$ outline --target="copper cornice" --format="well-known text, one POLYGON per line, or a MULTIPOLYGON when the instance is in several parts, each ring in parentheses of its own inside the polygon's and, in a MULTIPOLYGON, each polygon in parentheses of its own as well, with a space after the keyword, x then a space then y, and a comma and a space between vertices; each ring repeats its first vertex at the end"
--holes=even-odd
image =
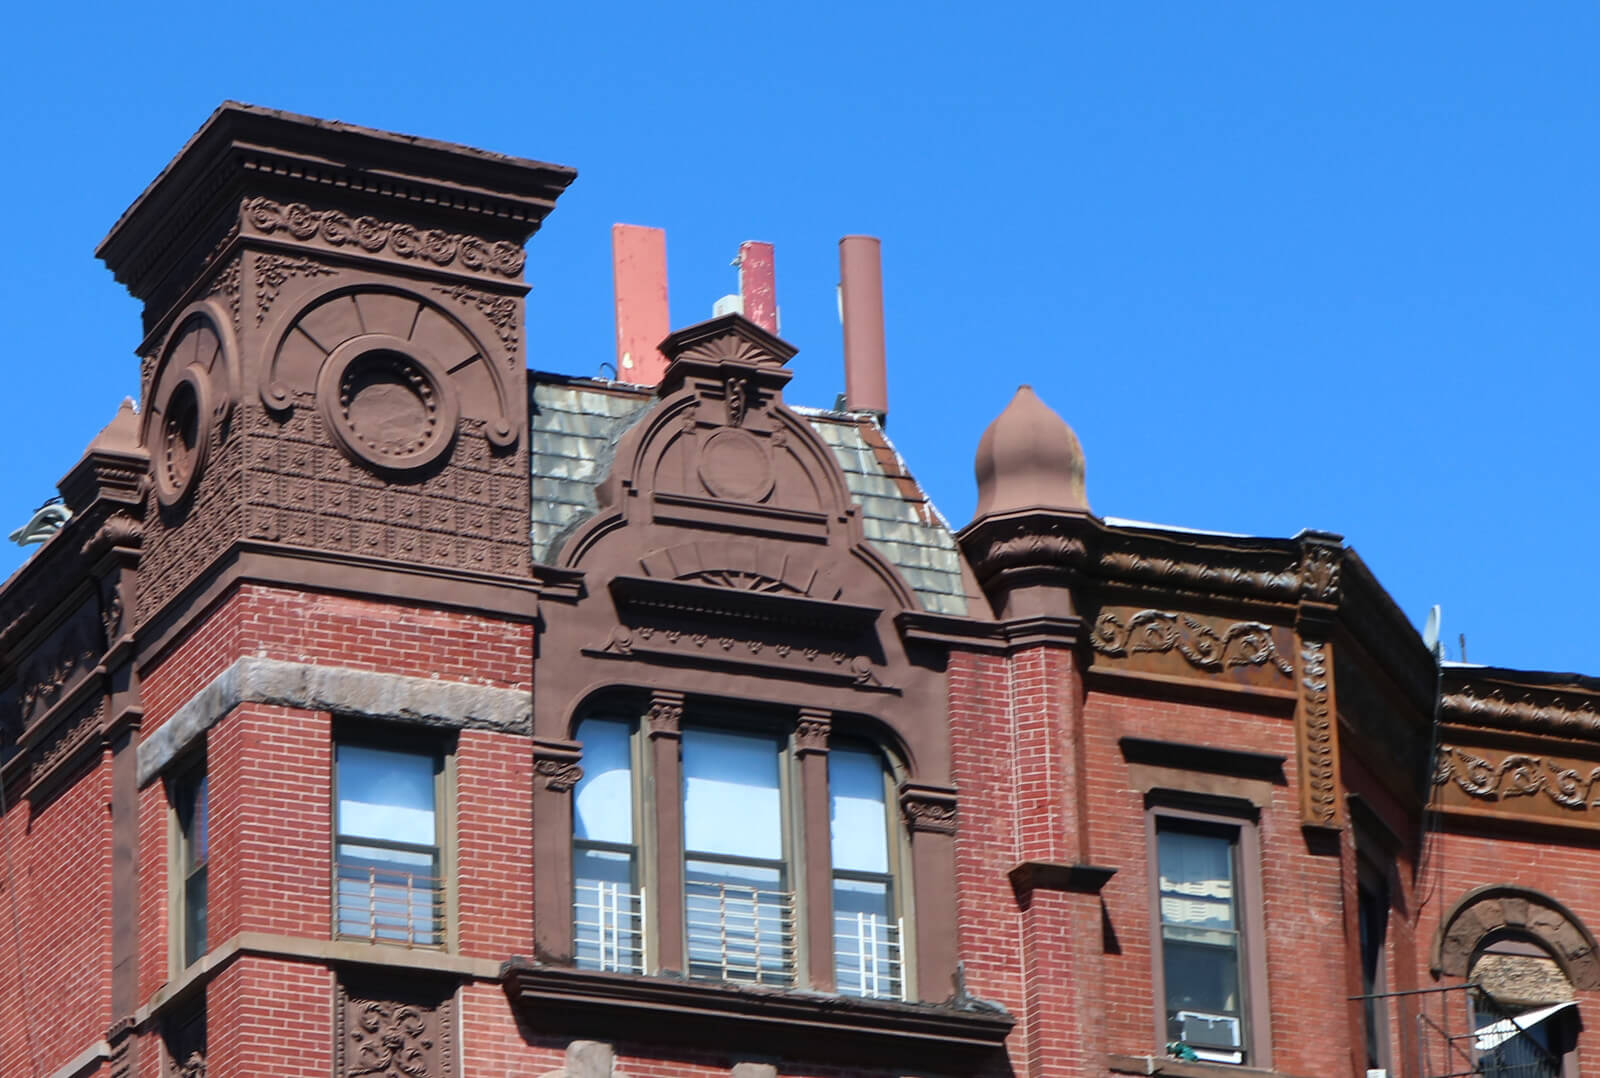
POLYGON ((1566 738, 1592 738, 1600 734, 1600 678, 1492 668, 1454 668, 1445 670, 1440 713, 1441 721, 1459 726, 1528 732, 1566 738))

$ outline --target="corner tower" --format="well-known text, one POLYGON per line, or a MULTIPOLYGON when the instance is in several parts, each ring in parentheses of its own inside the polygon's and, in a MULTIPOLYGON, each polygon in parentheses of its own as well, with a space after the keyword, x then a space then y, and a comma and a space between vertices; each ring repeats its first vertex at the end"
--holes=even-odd
POLYGON ((471 590, 478 575, 526 575, 526 398, 522 346, 524 243, 575 176, 572 169, 227 102, 219 109, 114 226, 97 253, 143 305, 141 442, 151 453, 151 494, 138 616, 141 626, 173 609, 182 594, 231 565, 291 583, 316 584, 337 577, 347 585, 380 592, 387 562, 416 565, 409 587, 471 590))

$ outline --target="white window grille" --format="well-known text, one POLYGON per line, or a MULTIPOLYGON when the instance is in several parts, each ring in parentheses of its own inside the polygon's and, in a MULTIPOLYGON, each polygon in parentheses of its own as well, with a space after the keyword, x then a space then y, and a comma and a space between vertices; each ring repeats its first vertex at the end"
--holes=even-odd
POLYGON ((903 922, 872 913, 858 912, 835 915, 835 971, 836 989, 840 994, 870 998, 904 1000, 905 996, 902 942, 903 922))
POLYGON ((690 880, 686 885, 685 904, 689 968, 691 978, 790 987, 795 981, 795 914, 793 893, 740 885, 690 880))
POLYGON ((636 893, 615 882, 579 879, 576 883, 574 909, 577 968, 605 972, 640 973, 645 972, 644 949, 645 895, 643 889, 636 893))
POLYGON ((339 936, 361 938, 376 943, 436 946, 442 943, 444 893, 443 882, 438 876, 378 864, 346 854, 341 856, 338 867, 336 916, 339 936))

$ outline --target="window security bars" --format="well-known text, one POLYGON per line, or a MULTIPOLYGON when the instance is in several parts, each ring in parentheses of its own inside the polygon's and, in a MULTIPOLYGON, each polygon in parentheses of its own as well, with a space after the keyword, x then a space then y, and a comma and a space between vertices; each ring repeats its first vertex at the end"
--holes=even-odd
POLYGON ((685 906, 690 978, 786 987, 793 986, 795 978, 795 910, 792 892, 765 890, 743 885, 693 881, 686 883, 685 906))
POLYGON ((581 969, 638 974, 645 972, 644 947, 645 894, 642 888, 637 894, 616 882, 580 879, 575 884, 574 916, 577 966, 581 969))
POLYGON ((1378 999, 1399 1013, 1398 1030, 1402 1055, 1415 1065, 1411 1071, 1421 1078, 1560 1078, 1565 1072, 1560 1050, 1551 1045, 1549 1028, 1541 1018, 1544 1012, 1522 1013, 1500 1002, 1477 984, 1469 982, 1433 988, 1405 990, 1353 997, 1358 1000, 1378 999))
POLYGON ((443 943, 444 886, 440 877, 399 867, 375 864, 369 861, 341 858, 338 865, 336 918, 339 936, 365 939, 371 942, 420 946, 437 946, 443 943))
POLYGON ((840 994, 869 998, 901 1000, 905 999, 902 946, 903 920, 890 920, 876 913, 835 914, 835 971, 836 989, 840 994))

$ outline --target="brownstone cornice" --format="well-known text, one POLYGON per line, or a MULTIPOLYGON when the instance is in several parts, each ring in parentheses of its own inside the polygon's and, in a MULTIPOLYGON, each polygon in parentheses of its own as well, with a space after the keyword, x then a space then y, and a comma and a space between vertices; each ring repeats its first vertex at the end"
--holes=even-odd
POLYGON ((629 1039, 648 1043, 709 1044, 794 1058, 805 1057, 869 1067, 927 1067, 964 1071, 999 1057, 1014 1019, 998 1009, 907 1003, 644 976, 590 972, 540 965, 524 958, 513 958, 502 966, 503 988, 520 1017, 534 1028, 559 1030, 565 1035, 629 1029, 629 1039))
POLYGON ((488 263, 494 263, 494 242, 519 244, 535 231, 577 173, 570 168, 227 101, 219 108, 121 217, 96 252, 136 297, 150 301, 180 263, 200 262, 205 252, 225 244, 241 219, 240 197, 247 193, 273 195, 325 192, 346 207, 354 200, 365 206, 405 206, 399 216, 483 234, 489 241, 488 263))

